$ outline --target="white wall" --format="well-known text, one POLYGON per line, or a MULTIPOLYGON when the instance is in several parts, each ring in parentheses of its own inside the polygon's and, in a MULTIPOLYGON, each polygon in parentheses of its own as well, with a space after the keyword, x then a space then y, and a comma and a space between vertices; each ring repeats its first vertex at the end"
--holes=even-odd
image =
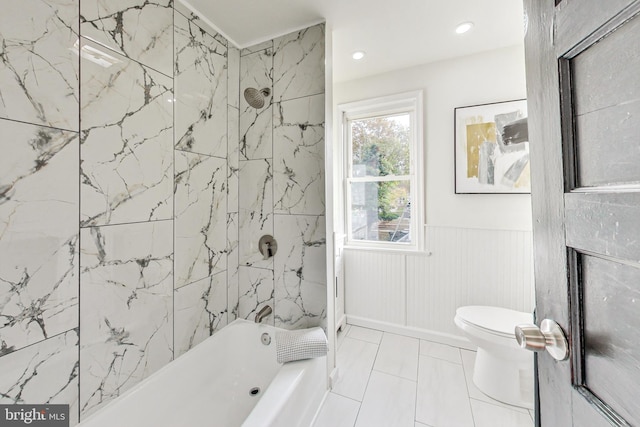
MULTIPOLYGON (((471 195, 454 195, 454 107, 526 98, 524 47, 516 46, 451 60, 419 66, 353 81, 336 83, 334 87, 334 105, 423 88, 425 95, 425 119, 426 211, 427 221, 430 225, 513 230, 531 230, 531 208, 529 195, 471 195)), ((336 144, 340 141, 336 134, 336 144)))
MULTIPOLYGON (((346 314, 352 323, 388 328, 402 327, 447 341, 459 334, 452 322, 456 307, 470 304, 493 305, 528 311, 533 309, 533 291, 531 245, 531 214, 530 195, 477 194, 454 194, 454 107, 526 98, 524 51, 521 45, 466 57, 419 66, 353 81, 336 83, 334 87, 334 105, 419 89, 425 92, 425 109, 426 221, 426 246, 431 256, 387 253, 349 249, 345 250, 345 298, 346 314)), ((342 203, 336 205, 336 219, 341 217, 342 203)), ((335 158, 336 171, 341 168, 341 159, 335 158)), ((341 144, 336 133, 335 144, 341 144)))

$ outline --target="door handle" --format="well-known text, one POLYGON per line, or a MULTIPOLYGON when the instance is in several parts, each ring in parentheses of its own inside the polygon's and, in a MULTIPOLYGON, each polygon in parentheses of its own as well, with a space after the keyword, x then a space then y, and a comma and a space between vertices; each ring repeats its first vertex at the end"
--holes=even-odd
POLYGON ((569 355, 569 349, 568 342, 564 333, 560 326, 554 321, 550 319, 545 319, 541 322, 540 327, 532 324, 522 324, 515 327, 515 333, 516 339, 521 348, 537 352, 545 350, 555 359, 559 361, 566 360, 569 355))

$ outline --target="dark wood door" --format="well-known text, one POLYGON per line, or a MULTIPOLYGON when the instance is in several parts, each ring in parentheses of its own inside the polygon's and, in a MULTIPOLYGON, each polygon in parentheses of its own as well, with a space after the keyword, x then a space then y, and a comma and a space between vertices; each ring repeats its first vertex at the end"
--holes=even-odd
POLYGON ((540 425, 550 427, 628 425, 640 426, 640 0, 524 0, 529 27, 525 38, 532 181, 532 192, 537 314, 539 320, 547 318, 557 321, 569 338, 571 353, 567 361, 556 361, 545 352, 538 355, 540 425))

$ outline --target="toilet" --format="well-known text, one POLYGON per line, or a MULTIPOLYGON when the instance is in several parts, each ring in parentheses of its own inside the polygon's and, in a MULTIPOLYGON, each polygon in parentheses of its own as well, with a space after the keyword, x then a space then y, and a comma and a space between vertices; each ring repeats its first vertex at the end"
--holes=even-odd
POLYGON ((465 306, 457 308, 454 322, 472 343, 478 347, 475 363, 473 381, 480 391, 492 398, 507 404, 533 409, 533 353, 519 347, 514 334, 515 325, 524 324, 533 324, 533 314, 498 307, 482 306, 465 306))

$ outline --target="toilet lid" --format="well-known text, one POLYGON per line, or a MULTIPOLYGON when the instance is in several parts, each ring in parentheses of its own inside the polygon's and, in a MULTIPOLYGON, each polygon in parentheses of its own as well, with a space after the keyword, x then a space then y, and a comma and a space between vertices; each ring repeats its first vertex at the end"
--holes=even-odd
POLYGON ((533 318, 532 314, 499 307, 479 306, 467 306, 456 309, 456 315, 465 322, 474 325, 492 332, 507 335, 513 335, 515 327, 520 324, 529 324, 533 323, 533 318))

